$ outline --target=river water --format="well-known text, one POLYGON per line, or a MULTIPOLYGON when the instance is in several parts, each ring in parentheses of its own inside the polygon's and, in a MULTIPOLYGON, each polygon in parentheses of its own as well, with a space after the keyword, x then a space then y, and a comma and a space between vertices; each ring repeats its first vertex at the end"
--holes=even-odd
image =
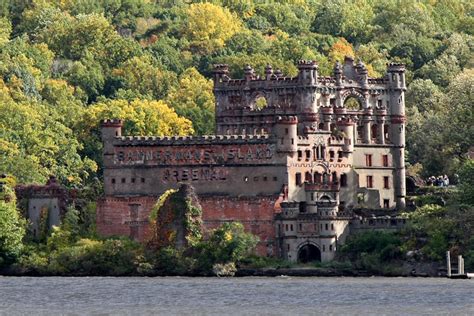
POLYGON ((84 277, 78 278, 38 277, 0 277, 0 315, 449 315, 474 315, 474 280, 464 280, 405 278, 302 278, 293 277, 203 278, 171 277, 140 278, 84 277))

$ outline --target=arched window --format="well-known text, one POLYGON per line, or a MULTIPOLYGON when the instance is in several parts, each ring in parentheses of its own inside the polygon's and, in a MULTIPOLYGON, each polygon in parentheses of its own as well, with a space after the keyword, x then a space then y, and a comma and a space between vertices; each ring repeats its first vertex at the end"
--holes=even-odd
POLYGON ((258 95, 260 96, 257 96, 254 102, 254 109, 257 110, 261 110, 267 106, 267 99, 262 95, 258 95))
POLYGON ((350 110, 358 110, 362 108, 362 107, 361 103, 359 99, 355 97, 349 97, 345 99, 344 104, 345 107, 350 110))
POLYGON ((385 140, 389 140, 389 127, 386 123, 384 126, 384 136, 385 140))
POLYGON ((305 181, 309 183, 312 183, 312 176, 310 172, 306 172, 305 175, 305 181))
POLYGON ((318 128, 320 130, 324 130, 324 123, 319 123, 318 128))
POLYGON ((338 181, 337 173, 335 172, 333 172, 332 175, 332 181, 333 183, 337 183, 338 181))
POLYGON ((371 138, 376 139, 377 137, 377 132, 378 126, 377 124, 373 124, 371 127, 371 138))
POLYGON ((362 140, 364 136, 364 132, 363 125, 358 125, 357 128, 357 136, 358 140, 362 140))

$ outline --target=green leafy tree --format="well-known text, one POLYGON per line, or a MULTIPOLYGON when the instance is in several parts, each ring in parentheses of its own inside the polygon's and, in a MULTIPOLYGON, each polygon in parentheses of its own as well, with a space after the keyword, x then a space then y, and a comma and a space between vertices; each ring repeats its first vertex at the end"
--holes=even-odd
MULTIPOLYGON (((411 82, 406 93, 406 106, 409 108, 417 108, 420 113, 424 113, 428 111, 441 111, 443 107, 441 101, 444 96, 439 87, 430 80, 417 79, 411 82)), ((411 132, 415 133, 416 129, 411 132)))
POLYGON ((2 182, 0 190, 0 267, 10 263, 18 258, 23 247, 22 240, 25 235, 25 221, 20 216, 16 206, 16 199, 14 191, 2 182))
POLYGON ((318 6, 318 10, 312 26, 313 31, 317 33, 329 34, 338 37, 343 37, 352 42, 357 42, 359 43, 367 41, 371 37, 371 33, 373 29, 372 21, 374 18, 374 13, 370 1, 358 0, 349 2, 342 0, 336 0, 334 1, 324 1, 318 6))
POLYGON ((191 49, 199 53, 204 54, 212 52, 225 46, 225 41, 241 30, 241 21, 236 17, 227 9, 211 3, 196 3, 190 5, 186 13, 187 19, 185 24, 183 25, 182 32, 186 38, 190 41, 191 49))
POLYGON ((226 223, 213 231, 208 239, 197 246, 199 253, 197 265, 204 271, 211 271, 214 264, 219 263, 224 263, 237 262, 246 256, 250 255, 256 246, 258 241, 257 237, 245 232, 242 224, 237 222, 233 222, 231 223, 226 223))
POLYGON ((116 97, 125 97, 128 99, 142 98, 153 99, 161 99, 167 94, 169 90, 176 82, 176 75, 157 66, 149 55, 146 55, 138 57, 134 57, 113 70, 111 78, 117 82, 116 88, 116 97))
POLYGON ((441 56, 429 62, 422 67, 417 72, 420 76, 426 79, 430 79, 434 83, 442 87, 446 87, 450 82, 461 70, 459 63, 457 59, 454 55, 442 54, 441 56))
POLYGON ((12 30, 12 26, 10 21, 6 18, 2 17, 0 17, 0 47, 1 47, 6 43, 9 41, 10 34, 12 30))
POLYGON ((460 183, 459 190, 460 188, 460 194, 459 198, 460 202, 465 204, 474 205, 474 159, 468 159, 462 166, 459 171, 460 183))
POLYGON ((189 68, 180 76, 178 86, 171 90, 167 98, 168 103, 174 108, 177 114, 186 118, 192 122, 195 133, 199 135, 207 134, 212 134, 214 131, 214 104, 213 85, 212 81, 205 78, 194 68, 189 68))

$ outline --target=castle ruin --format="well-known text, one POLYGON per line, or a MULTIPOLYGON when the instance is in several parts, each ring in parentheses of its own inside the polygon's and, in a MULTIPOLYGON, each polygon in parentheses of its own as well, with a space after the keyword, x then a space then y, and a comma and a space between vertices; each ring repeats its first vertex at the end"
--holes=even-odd
POLYGON ((263 77, 258 76, 250 66, 246 66, 244 79, 231 79, 227 65, 216 65, 214 72, 214 92, 216 100, 216 134, 211 136, 165 137, 122 136, 122 120, 106 120, 102 122, 105 197, 98 203, 97 226, 100 233, 106 235, 125 235, 143 241, 149 232, 148 214, 161 193, 187 182, 193 186, 203 209, 202 219, 206 228, 212 229, 227 221, 241 221, 246 229, 260 238, 258 254, 278 256, 293 261, 329 261, 349 234, 363 229, 398 228, 403 221, 394 214, 405 207, 405 171, 404 158, 405 136, 405 68, 403 64, 392 63, 388 65, 387 72, 383 78, 370 78, 364 64, 346 56, 344 64, 336 63, 332 77, 319 76, 316 62, 302 61, 298 63, 298 76, 287 77, 267 66, 263 77))

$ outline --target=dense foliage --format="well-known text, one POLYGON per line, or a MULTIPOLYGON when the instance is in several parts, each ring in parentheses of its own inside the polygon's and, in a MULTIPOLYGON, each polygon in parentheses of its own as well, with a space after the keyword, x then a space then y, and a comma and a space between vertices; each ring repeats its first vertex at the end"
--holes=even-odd
POLYGON ((473 133, 473 91, 474 5, 469 1, 447 0, 439 1, 359 0, 349 1, 293 0, 270 3, 255 1, 80 0, 4 0, 0 7, 0 171, 16 176, 19 183, 43 182, 49 174, 55 174, 65 184, 77 186, 85 185, 100 174, 100 158, 101 144, 98 137, 98 124, 100 118, 116 116, 126 119, 125 133, 142 134, 212 134, 214 127, 214 102, 210 72, 214 63, 229 63, 233 76, 241 76, 244 64, 252 64, 260 74, 268 63, 290 75, 296 75, 295 62, 300 59, 318 60, 321 75, 331 75, 333 63, 347 55, 362 59, 367 65, 371 76, 383 76, 386 62, 390 60, 405 62, 408 68, 407 104, 409 119, 407 138, 409 163, 421 163, 409 170, 425 175, 454 174, 472 145, 473 133))
POLYGON ((23 246, 22 240, 25 235, 25 222, 20 217, 16 207, 16 201, 15 194, 12 189, 7 186, 2 184, 0 188, 0 267, 11 263, 19 256, 23 246))

